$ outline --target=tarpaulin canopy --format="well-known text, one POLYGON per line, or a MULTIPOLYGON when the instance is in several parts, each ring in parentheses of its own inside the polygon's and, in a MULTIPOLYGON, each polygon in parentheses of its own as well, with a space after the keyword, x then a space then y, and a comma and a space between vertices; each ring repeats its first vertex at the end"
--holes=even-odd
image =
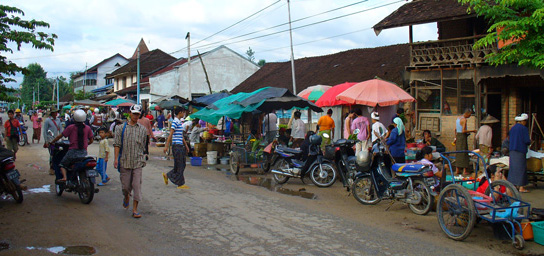
POLYGON ((170 100, 165 100, 158 103, 158 106, 163 109, 172 110, 176 107, 184 107, 184 105, 177 99, 174 99, 170 100))
POLYGON ((336 99, 345 101, 351 104, 359 104, 373 107, 378 105, 381 106, 389 106, 396 105, 402 102, 415 102, 416 100, 409 94, 395 84, 381 79, 372 79, 354 85, 337 96, 336 99))
POLYGON ((135 102, 134 101, 120 98, 116 99, 103 103, 106 105, 115 106, 117 106, 122 103, 127 103, 127 102, 135 104, 135 102))
POLYGON ((105 105, 101 103, 96 101, 86 99, 84 100, 79 100, 74 102, 74 105, 78 105, 91 106, 103 106, 105 105))
POLYGON ((232 103, 235 104, 242 105, 240 106, 246 107, 250 105, 258 103, 266 99, 279 97, 286 96, 294 96, 294 95, 284 88, 270 87, 265 87, 258 90, 254 91, 252 96, 251 97, 247 97, 240 100, 233 101, 232 103))
POLYGON ((327 107, 341 105, 352 105, 348 103, 348 102, 336 99, 336 96, 357 83, 353 82, 344 82, 346 83, 339 84, 334 86, 330 89, 325 92, 315 103, 317 106, 322 107, 327 107))
POLYGON ((193 100, 193 102, 200 104, 202 104, 206 106, 211 104, 219 100, 227 97, 231 95, 230 94, 225 92, 218 92, 220 93, 215 93, 208 95, 203 96, 193 100))
POLYGON ((281 109, 288 110, 294 108, 309 108, 313 111, 318 112, 324 112, 321 108, 317 106, 313 103, 303 98, 296 96, 282 96, 284 97, 279 97, 267 99, 261 104, 256 109, 266 113, 281 109))

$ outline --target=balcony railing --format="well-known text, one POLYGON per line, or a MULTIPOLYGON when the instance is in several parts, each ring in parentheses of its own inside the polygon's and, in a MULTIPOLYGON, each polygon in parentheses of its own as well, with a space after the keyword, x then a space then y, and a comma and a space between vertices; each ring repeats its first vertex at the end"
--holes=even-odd
POLYGON ((411 46, 411 61, 410 66, 415 68, 419 67, 442 66, 465 65, 474 65, 484 63, 484 57, 490 53, 497 51, 497 46, 494 44, 486 48, 478 49, 473 49, 473 44, 484 36, 475 36, 470 37, 442 40, 413 43, 411 46))

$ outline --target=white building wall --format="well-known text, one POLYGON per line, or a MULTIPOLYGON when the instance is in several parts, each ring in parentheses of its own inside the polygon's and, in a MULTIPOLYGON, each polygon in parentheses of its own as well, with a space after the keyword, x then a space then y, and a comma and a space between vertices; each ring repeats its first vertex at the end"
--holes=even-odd
MULTIPOLYGON (((212 92, 217 92, 223 90, 231 90, 257 71, 259 67, 244 57, 223 46, 222 46, 202 56, 207 71, 211 86, 212 92)), ((188 64, 186 63, 177 68, 150 78, 151 90, 151 94, 164 95, 172 95, 177 94, 185 98, 190 98, 188 83, 188 64)), ((193 94, 209 94, 208 86, 204 72, 200 60, 198 58, 191 60, 191 85, 190 92, 193 94)))
POLYGON ((106 80, 105 78, 106 74, 111 73, 122 66, 129 62, 125 59, 120 56, 116 56, 111 59, 103 63, 98 67, 97 74, 97 84, 96 88, 102 87, 106 85, 106 80), (118 62, 121 66, 115 66, 118 62))

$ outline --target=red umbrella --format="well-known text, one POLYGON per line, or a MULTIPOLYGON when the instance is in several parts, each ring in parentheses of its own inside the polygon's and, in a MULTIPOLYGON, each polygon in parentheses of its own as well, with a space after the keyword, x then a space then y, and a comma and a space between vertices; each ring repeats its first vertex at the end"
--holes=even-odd
POLYGON ((359 104, 373 107, 377 105, 382 106, 389 106, 396 105, 402 102, 415 102, 416 100, 409 94, 395 84, 381 79, 372 79, 354 85, 336 96, 336 99, 345 101, 351 104, 359 104))
POLYGON ((344 82, 346 83, 339 84, 334 86, 325 92, 315 103, 317 106, 322 107, 326 107, 340 105, 351 105, 351 104, 345 101, 339 100, 336 99, 336 96, 357 83, 353 82, 344 82))

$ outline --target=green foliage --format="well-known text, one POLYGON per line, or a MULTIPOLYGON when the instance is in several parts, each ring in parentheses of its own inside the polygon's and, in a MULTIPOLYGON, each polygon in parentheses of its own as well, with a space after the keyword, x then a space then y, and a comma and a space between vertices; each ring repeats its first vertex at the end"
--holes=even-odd
POLYGON ((259 60, 257 64, 259 67, 263 67, 266 63, 266 60, 262 59, 260 60, 259 60))
POLYGON ((15 45, 18 51, 20 50, 23 44, 29 44, 36 49, 44 49, 53 51, 54 40, 58 37, 54 34, 48 34, 38 30, 41 28, 49 28, 49 24, 43 21, 29 20, 25 20, 21 18, 25 14, 22 10, 15 7, 0 5, 0 85, 4 85, 9 82, 14 82, 15 80, 8 77, 16 75, 19 71, 26 75, 26 69, 21 67, 7 59, 6 53, 13 53, 12 45, 15 45))
MULTIPOLYGON (((42 68, 40 64, 36 63, 32 63, 25 68, 27 71, 23 79, 21 91, 21 98, 25 104, 30 105, 32 104, 33 96, 33 91, 35 94, 35 100, 46 101, 53 100, 53 94, 56 100, 56 88, 54 91, 53 89, 57 84, 57 78, 47 78, 47 72, 42 68)), ((59 95, 61 98, 65 95, 72 92, 72 88, 70 84, 67 79, 61 76, 62 77, 58 77, 59 95)))
POLYGON ((463 4, 468 4, 468 13, 473 12, 487 20, 491 26, 488 31, 489 34, 475 43, 474 48, 480 48, 487 47, 497 42, 497 38, 500 40, 519 40, 519 42, 505 46, 495 53, 490 54, 486 57, 486 61, 492 65, 511 64, 523 65, 534 68, 540 69, 544 69, 544 1, 540 0, 457 0, 463 4), (503 28, 503 31, 498 36, 497 29, 503 28))
POLYGON ((87 91, 83 92, 83 90, 80 90, 75 93, 74 98, 76 100, 80 100, 89 99, 93 97, 94 97, 94 93, 87 91))
POLYGON ((247 55, 249 60, 253 62, 254 62, 255 58, 255 53, 251 48, 250 46, 249 48, 246 52, 246 56, 247 55))

